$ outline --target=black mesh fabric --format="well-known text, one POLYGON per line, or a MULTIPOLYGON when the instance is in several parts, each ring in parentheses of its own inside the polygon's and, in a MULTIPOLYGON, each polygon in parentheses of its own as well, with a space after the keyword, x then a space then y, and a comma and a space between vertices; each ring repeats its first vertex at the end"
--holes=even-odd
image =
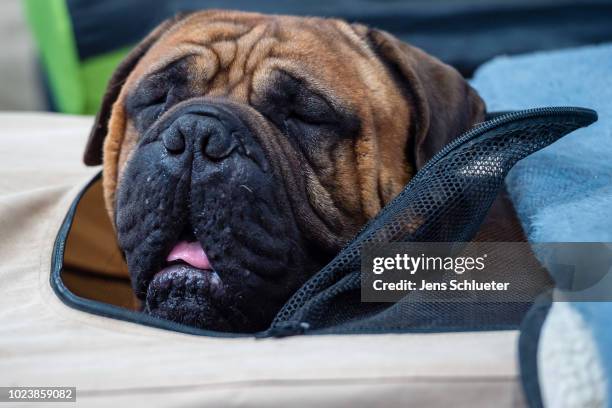
MULTIPOLYGON (((516 162, 578 128, 589 125, 597 119, 596 113, 588 108, 535 108, 498 115, 460 136, 433 157, 416 175, 400 194, 373 219, 361 231, 328 265, 317 273, 298 290, 277 315, 266 335, 280 336, 302 333, 360 333, 475 330, 516 327, 529 307, 531 301, 498 303, 475 301, 454 303, 418 301, 417 293, 407 295, 416 298, 395 303, 361 303, 361 251, 364 246, 396 242, 466 242, 474 237, 503 184, 505 176, 516 162)), ((537 282, 515 282, 526 290, 537 282)))

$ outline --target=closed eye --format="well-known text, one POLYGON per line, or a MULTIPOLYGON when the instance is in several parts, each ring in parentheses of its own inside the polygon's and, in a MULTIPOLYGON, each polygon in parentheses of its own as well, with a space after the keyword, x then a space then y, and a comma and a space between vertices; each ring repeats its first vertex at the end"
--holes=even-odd
POLYGON ((338 120, 337 116, 329 104, 322 98, 315 95, 309 95, 307 96, 297 97, 294 104, 288 113, 288 118, 293 118, 306 123, 317 125, 333 124, 338 120))
POLYGON ((134 120, 137 129, 142 131, 149 127, 161 114, 166 107, 169 92, 158 84, 160 83, 153 78, 149 78, 140 84, 136 92, 129 96, 126 105, 127 112, 134 120))
POLYGON ((147 128, 158 119, 167 108, 167 101, 168 99, 167 94, 162 94, 159 96, 154 98, 138 107, 135 111, 135 116, 137 128, 138 127, 143 130, 147 128))
POLYGON ((129 115, 134 119, 136 127, 141 131, 145 130, 150 126, 166 111, 173 105, 188 97, 189 96, 188 75, 188 67, 191 56, 186 56, 153 73, 142 79, 136 88, 128 97, 126 104, 126 108, 129 115))

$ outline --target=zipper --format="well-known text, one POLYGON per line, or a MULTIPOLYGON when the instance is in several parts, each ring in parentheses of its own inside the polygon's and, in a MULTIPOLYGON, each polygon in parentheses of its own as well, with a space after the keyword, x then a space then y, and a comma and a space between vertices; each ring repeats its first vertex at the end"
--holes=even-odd
POLYGON ((406 190, 410 185, 420 180, 428 171, 433 166, 451 152, 464 144, 489 131, 493 130, 498 127, 512 122, 532 118, 542 118, 554 116, 572 115, 584 117, 590 122, 578 127, 586 126, 598 120, 598 113, 591 109, 579 107, 544 107, 542 108, 533 108, 524 110, 494 113, 490 113, 493 117, 470 130, 465 132, 455 139, 446 145, 439 151, 421 168, 396 197, 384 207, 379 212, 376 216, 363 226, 351 241, 344 246, 342 250, 346 249, 357 241, 364 232, 386 212, 385 210, 391 206, 406 190))
POLYGON ((591 109, 578 107, 545 107, 543 108, 536 108, 506 113, 502 113, 466 132, 445 146, 437 153, 418 171, 409 184, 416 180, 437 162, 453 150, 474 138, 483 134, 499 126, 516 121, 536 117, 540 118, 552 116, 571 115, 583 116, 592 120, 591 123, 597 120, 597 112, 591 109))

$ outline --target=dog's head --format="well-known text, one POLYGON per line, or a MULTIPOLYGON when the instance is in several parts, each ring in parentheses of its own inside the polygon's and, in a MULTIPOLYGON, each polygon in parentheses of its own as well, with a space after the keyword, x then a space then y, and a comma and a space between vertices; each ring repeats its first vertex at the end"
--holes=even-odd
POLYGON ((383 32, 333 19, 287 17, 234 12, 212 11, 179 16, 160 25, 130 53, 112 77, 84 156, 87 164, 102 164, 106 204, 129 268, 134 289, 149 313, 198 327, 232 331, 255 331, 265 328, 288 297, 331 258, 372 217, 401 190, 417 169, 449 140, 484 118, 484 103, 454 69, 383 32))

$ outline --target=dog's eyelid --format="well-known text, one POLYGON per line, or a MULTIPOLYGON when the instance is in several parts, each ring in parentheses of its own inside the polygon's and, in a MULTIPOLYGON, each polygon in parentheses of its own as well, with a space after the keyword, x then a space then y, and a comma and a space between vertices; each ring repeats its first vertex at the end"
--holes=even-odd
POLYGON ((308 93, 298 98, 294 108, 294 112, 301 116, 314 119, 318 121, 323 121, 325 122, 337 120, 338 114, 332 105, 325 98, 313 93, 308 93))
POLYGON ((163 104, 167 103, 170 93, 171 92, 161 92, 156 95, 151 96, 150 100, 149 101, 149 105, 152 105, 163 104))
POLYGON ((327 94, 319 89, 306 79, 295 75, 285 70, 278 70, 278 73, 284 77, 285 84, 281 84, 280 89, 285 88, 289 94, 293 94, 294 97, 304 98, 311 97, 315 98, 326 104, 330 109, 336 111, 338 104, 334 101, 329 99, 327 94))
POLYGON ((335 122, 333 118, 329 118, 324 115, 317 115, 316 113, 310 112, 305 113, 298 110, 293 110, 287 115, 287 119, 292 119, 297 120, 303 123, 311 125, 331 125, 335 122))

